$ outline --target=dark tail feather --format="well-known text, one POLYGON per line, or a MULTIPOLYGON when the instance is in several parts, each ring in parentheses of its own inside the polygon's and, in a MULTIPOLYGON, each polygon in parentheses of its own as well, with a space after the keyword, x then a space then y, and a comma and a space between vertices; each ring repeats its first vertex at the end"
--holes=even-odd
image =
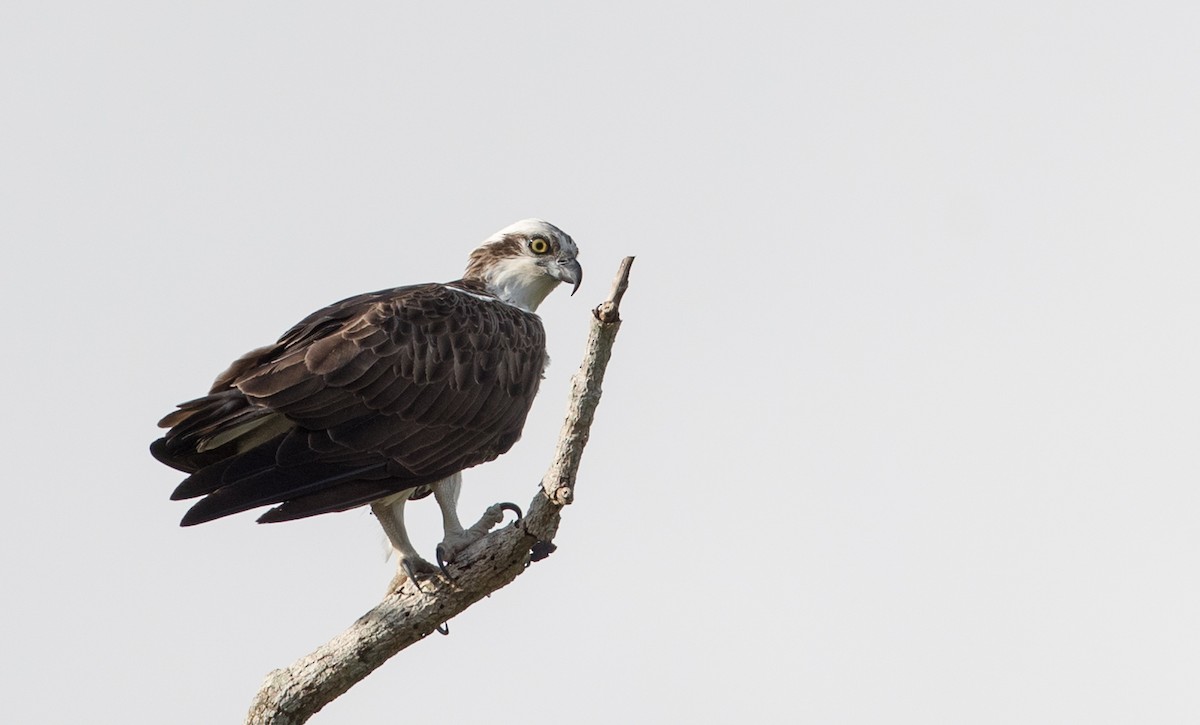
POLYGON ((413 488, 433 481, 414 481, 411 486, 397 487, 398 482, 393 478, 379 481, 359 481, 339 486, 337 488, 291 499, 269 510, 258 518, 258 523, 276 523, 304 518, 326 513, 342 511, 362 505, 409 488, 413 488))
POLYGON ((325 488, 337 486, 361 477, 367 477, 384 472, 385 466, 381 463, 348 470, 342 465, 313 466, 290 470, 271 468, 247 478, 230 482, 209 494, 192 506, 181 522, 181 526, 189 526, 213 520, 261 506, 280 503, 289 499, 313 493, 325 488))

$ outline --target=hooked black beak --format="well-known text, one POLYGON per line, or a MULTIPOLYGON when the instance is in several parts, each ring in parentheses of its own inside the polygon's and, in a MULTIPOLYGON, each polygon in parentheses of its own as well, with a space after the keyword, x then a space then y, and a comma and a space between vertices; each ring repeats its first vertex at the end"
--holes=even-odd
POLYGON ((571 295, 573 296, 578 289, 582 281, 583 276, 583 272, 579 263, 575 258, 564 262, 557 262, 552 265, 551 272, 552 276, 560 281, 569 283, 573 285, 571 295))

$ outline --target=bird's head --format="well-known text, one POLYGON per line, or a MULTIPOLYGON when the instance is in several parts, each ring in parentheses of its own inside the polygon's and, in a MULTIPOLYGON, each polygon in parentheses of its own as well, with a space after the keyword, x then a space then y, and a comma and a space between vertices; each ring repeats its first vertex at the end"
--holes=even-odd
POLYGON ((570 236, 553 225, 540 219, 526 219, 517 222, 493 234, 471 253, 464 279, 480 280, 491 292, 507 302, 532 312, 561 281, 573 285, 572 295, 582 282, 582 269, 577 260, 578 249, 570 236))

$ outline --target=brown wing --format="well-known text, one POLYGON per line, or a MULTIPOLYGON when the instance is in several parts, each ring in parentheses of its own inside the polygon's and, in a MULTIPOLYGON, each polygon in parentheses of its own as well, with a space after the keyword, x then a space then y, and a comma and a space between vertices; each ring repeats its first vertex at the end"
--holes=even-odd
POLYGON ((263 505, 279 504, 259 521, 279 521, 350 508, 405 489, 436 481, 458 471, 493 459, 517 442, 545 366, 544 331, 537 316, 503 303, 465 282, 402 288, 351 298, 311 315, 286 333, 276 345, 250 352, 219 377, 207 397, 183 405, 161 423, 172 429, 151 447, 158 459, 193 474, 179 486, 172 498, 204 497, 184 517, 187 526, 263 505))

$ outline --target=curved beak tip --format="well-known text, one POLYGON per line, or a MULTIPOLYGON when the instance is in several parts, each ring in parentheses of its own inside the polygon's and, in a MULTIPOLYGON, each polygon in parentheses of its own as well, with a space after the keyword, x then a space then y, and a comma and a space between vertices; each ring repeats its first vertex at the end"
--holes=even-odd
POLYGON ((568 262, 559 266, 560 280, 566 282, 573 284, 571 295, 573 296, 580 286, 583 278, 583 271, 578 261, 572 259, 568 262))

